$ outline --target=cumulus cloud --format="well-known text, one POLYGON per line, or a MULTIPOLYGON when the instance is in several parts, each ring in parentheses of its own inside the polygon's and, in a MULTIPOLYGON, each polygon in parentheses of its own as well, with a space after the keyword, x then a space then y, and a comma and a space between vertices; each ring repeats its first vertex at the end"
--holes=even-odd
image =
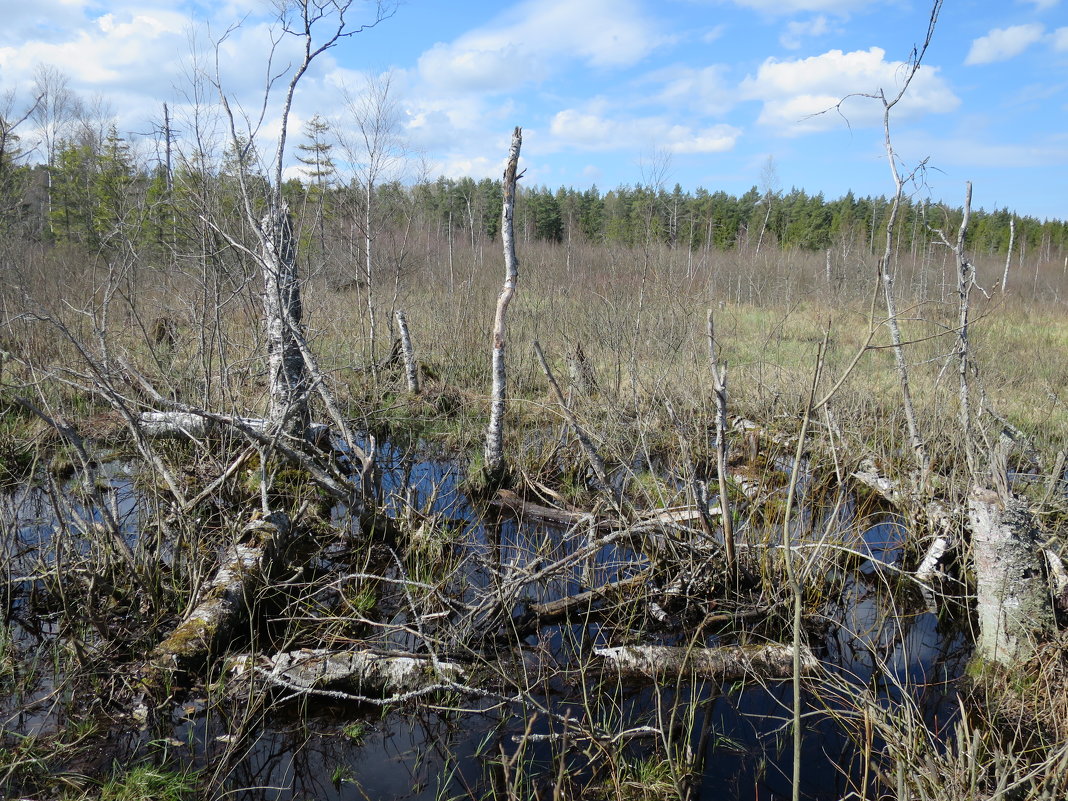
MULTIPOLYGON (((866 51, 845 52, 834 49, 821 55, 799 60, 766 59, 755 76, 746 77, 741 86, 742 96, 764 103, 757 122, 776 128, 784 135, 794 135, 839 127, 844 123, 837 113, 821 113, 832 109, 850 95, 871 94, 883 89, 889 97, 895 95, 909 67, 902 61, 886 61, 884 49, 874 47, 866 51)), ((922 66, 914 77, 908 91, 895 110, 898 118, 952 111, 961 103, 933 66, 922 66)), ((876 100, 855 96, 844 103, 841 110, 852 127, 881 124, 883 106, 876 100)))
POLYGON ((1008 60, 1020 54, 1043 37, 1044 25, 1032 23, 991 30, 988 34, 973 41, 964 63, 968 65, 978 65, 1008 60))
POLYGON ((800 48, 803 38, 823 35, 829 32, 830 28, 826 16, 822 14, 807 21, 792 21, 787 24, 786 30, 780 37, 780 42, 786 49, 796 49, 800 48))
POLYGON ((1055 30, 1051 35, 1052 44, 1055 50, 1060 51, 1068 51, 1068 27, 1062 27, 1055 30))
POLYGON ((559 112, 551 119, 550 132, 560 147, 591 151, 630 149, 653 146, 671 153, 685 154, 725 152, 732 149, 741 133, 740 129, 724 124, 715 125, 697 129, 674 123, 662 117, 611 118, 597 112, 566 109, 559 112))
POLYGON ((419 71, 427 82, 445 90, 505 91, 531 81, 538 82, 558 70, 562 62, 576 59, 598 68, 622 67, 636 63, 661 42, 654 21, 642 17, 635 0, 527 0, 493 23, 465 34, 451 43, 438 43, 419 58, 419 71))

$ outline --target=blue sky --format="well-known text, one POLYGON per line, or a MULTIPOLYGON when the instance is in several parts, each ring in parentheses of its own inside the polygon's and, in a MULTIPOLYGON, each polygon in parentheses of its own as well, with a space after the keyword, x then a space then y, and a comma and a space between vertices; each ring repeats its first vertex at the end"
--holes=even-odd
MULTIPOLYGON (((291 141, 301 141, 300 125, 317 112, 344 132, 353 126, 340 88, 358 98, 368 75, 388 73, 406 158, 393 163, 398 176, 499 176, 512 126, 523 126, 526 181, 531 184, 610 187, 655 181, 739 193, 769 180, 782 192, 797 187, 834 198, 844 193, 883 194, 893 190, 884 156, 879 102, 854 96, 837 111, 813 117, 850 93, 896 92, 904 60, 925 35, 931 5, 907 0, 524 0, 520 2, 405 0, 390 19, 329 51, 307 75, 294 108, 291 141)), ((916 196, 960 204, 965 180, 973 181, 975 206, 1012 209, 1039 217, 1068 218, 1068 0, 947 0, 924 65, 892 119, 893 141, 905 168, 927 164, 916 196)), ((232 23, 243 20, 221 49, 221 72, 227 92, 252 113, 262 90, 273 5, 265 0, 226 0, 221 3, 144 0, 3 0, 5 24, 0 29, 0 92, 13 92, 12 109, 27 102, 36 64, 49 63, 70 76, 70 87, 86 99, 98 94, 108 100, 121 132, 136 142, 160 120, 162 102, 169 103, 185 136, 194 126, 191 79, 199 67, 213 72, 212 44, 232 23)), ((278 127, 273 105, 260 135, 266 141, 278 127)), ((282 41, 276 65, 291 55, 291 42, 282 41)), ((152 141, 138 145, 151 155, 152 141)))

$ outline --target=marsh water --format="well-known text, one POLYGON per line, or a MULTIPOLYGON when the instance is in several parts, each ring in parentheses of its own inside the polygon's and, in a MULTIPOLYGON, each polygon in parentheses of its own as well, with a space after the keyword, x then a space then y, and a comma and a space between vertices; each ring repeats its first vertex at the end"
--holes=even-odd
MULTIPOLYGON (((119 765, 141 760, 196 769, 209 776, 220 797, 239 799, 431 799, 505 797, 508 783, 530 797, 551 798, 562 767, 568 774, 594 776, 598 754, 589 744, 572 743, 562 757, 552 721, 602 717, 598 724, 616 731, 657 731, 653 737, 634 736, 625 749, 632 772, 635 799, 658 780, 656 752, 688 753, 702 769, 691 798, 772 801, 791 797, 790 682, 671 682, 666 686, 610 681, 572 669, 598 645, 618 644, 619 629, 590 622, 543 627, 525 639, 518 668, 546 674, 530 693, 541 709, 532 709, 503 693, 483 698, 450 697, 379 707, 305 696, 251 709, 234 700, 219 702, 206 685, 176 697, 149 721, 107 710, 82 695, 85 686, 41 664, 56 641, 72 637, 57 617, 35 611, 33 596, 43 583, 34 571, 98 545, 86 534, 110 513, 128 543, 134 542, 147 509, 136 485, 137 465, 114 461, 102 469, 90 494, 81 477, 24 486, 3 496, 4 658, 13 674, 34 675, 33 681, 0 681, 0 726, 6 744, 25 737, 49 737, 94 718, 100 746, 62 766, 72 774, 102 779, 119 765)), ((812 569, 841 573, 806 625, 808 641, 818 659, 841 680, 834 692, 805 695, 801 769, 802 798, 841 799, 857 788, 866 774, 856 737, 846 732, 857 721, 848 699, 849 687, 871 691, 887 705, 910 699, 935 736, 946 737, 959 710, 955 686, 970 652, 970 637, 957 618, 921 602, 898 582, 906 533, 902 524, 886 514, 862 519, 847 495, 833 510, 806 505, 796 535, 799 555, 835 546, 864 554, 845 571, 835 559, 811 559, 812 569)), ((586 541, 571 528, 479 512, 459 489, 464 467, 457 458, 428 456, 423 448, 383 447, 380 491, 393 515, 414 511, 451 532, 434 557, 448 563, 448 583, 458 598, 474 603, 509 571, 531 568, 579 548, 586 541)), ((569 574, 531 588, 520 603, 550 600, 635 575, 648 565, 647 558, 620 545, 607 545, 569 574)), ((406 630, 404 602, 383 596, 377 603, 394 625, 375 641, 404 650, 418 647, 406 630)), ((353 570, 343 544, 318 555, 316 570, 353 570)), ((644 635, 669 645, 684 640, 675 626, 644 635)), ((93 663, 92 637, 82 632, 77 646, 85 663, 93 663)), ((728 643, 724 633, 702 635, 702 646, 728 643)), ((354 525, 340 506, 332 513, 337 527, 354 525)))

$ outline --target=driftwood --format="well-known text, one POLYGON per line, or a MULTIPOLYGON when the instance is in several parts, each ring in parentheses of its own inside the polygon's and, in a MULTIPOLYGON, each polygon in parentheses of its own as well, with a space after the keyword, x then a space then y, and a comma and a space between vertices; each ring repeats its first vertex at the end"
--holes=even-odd
MULTIPOLYGON (((660 680, 691 676, 718 681, 731 681, 746 677, 764 680, 789 678, 793 675, 794 651, 790 645, 768 644, 761 646, 729 646, 710 648, 691 648, 647 645, 598 648, 593 651, 602 661, 603 669, 626 678, 640 678, 660 680)), ((820 664, 808 648, 802 646, 800 663, 803 672, 814 672, 820 664)))
POLYGON ((188 669, 204 663, 211 655, 221 652, 247 621, 255 592, 268 581, 276 556, 284 547, 289 535, 289 520, 283 513, 275 513, 267 519, 254 521, 245 527, 243 540, 227 549, 213 578, 201 591, 196 604, 173 631, 151 654, 150 663, 155 669, 188 669))
POLYGON ((346 695, 373 696, 395 696, 426 691, 440 685, 463 680, 466 675, 465 667, 454 662, 432 660, 426 656, 385 654, 368 650, 334 651, 322 649, 302 649, 269 657, 238 656, 228 660, 229 673, 236 677, 247 675, 250 671, 279 687, 300 693, 342 697, 346 695))

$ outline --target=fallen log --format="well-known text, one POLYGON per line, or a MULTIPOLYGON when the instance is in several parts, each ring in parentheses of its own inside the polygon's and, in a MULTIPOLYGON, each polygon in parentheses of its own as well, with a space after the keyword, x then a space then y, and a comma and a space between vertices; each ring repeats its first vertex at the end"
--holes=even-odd
POLYGON ((584 524, 593 525, 596 529, 610 531, 619 528, 619 524, 607 519, 596 519, 591 513, 546 506, 525 500, 514 492, 501 489, 489 502, 491 506, 508 510, 522 520, 544 522, 562 526, 570 526, 584 524))
MULTIPOLYGON (((710 648, 691 648, 647 645, 600 648, 594 650, 595 655, 601 658, 603 669, 625 678, 639 678, 662 680, 691 676, 718 681, 731 681, 744 678, 763 680, 791 678, 793 671, 794 651, 792 646, 771 643, 760 646, 729 646, 710 648)), ((818 668, 819 662, 807 647, 801 646, 801 670, 809 674, 818 668)))
POLYGON ((457 662, 433 661, 429 656, 397 655, 366 650, 336 651, 324 649, 303 649, 270 656, 237 656, 227 661, 228 673, 236 678, 255 674, 275 685, 294 692, 339 697, 347 695, 368 696, 397 696, 429 690, 438 685, 461 681, 466 677, 465 668, 457 662))
POLYGON ((621 598, 627 593, 648 583, 651 575, 650 570, 644 570, 637 575, 593 589, 543 603, 535 603, 530 605, 524 618, 517 622, 517 630, 521 637, 543 625, 550 625, 577 615, 585 615, 596 611, 603 602, 621 598))
POLYGON ((275 513, 265 519, 253 521, 244 528, 242 541, 234 544, 225 551, 215 575, 200 592, 197 602, 168 637, 157 646, 150 656, 149 665, 156 670, 187 670, 203 664, 212 656, 221 652, 247 622, 255 592, 268 581, 277 555, 285 546, 290 530, 289 520, 283 513, 275 513))
MULTIPOLYGON (((221 418, 183 411, 147 411, 140 414, 137 420, 145 436, 158 438, 202 439, 225 425, 221 418)), ((270 423, 266 419, 237 417, 232 419, 233 426, 239 429, 243 427, 260 434, 271 434, 270 423)), ((329 425, 313 423, 307 427, 307 440, 317 444, 325 443, 329 435, 329 425)))

